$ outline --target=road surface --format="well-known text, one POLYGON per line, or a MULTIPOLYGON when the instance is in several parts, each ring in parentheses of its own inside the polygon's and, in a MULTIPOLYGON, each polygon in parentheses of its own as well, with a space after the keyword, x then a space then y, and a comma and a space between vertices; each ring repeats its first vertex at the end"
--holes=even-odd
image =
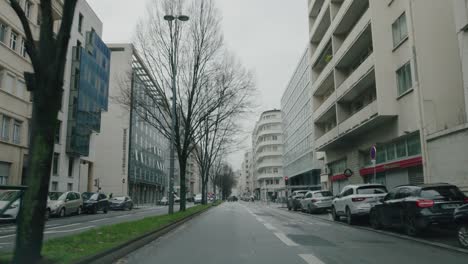
POLYGON ((442 263, 459 264, 467 264, 468 255, 423 244, 413 241, 315 218, 305 215, 289 212, 281 209, 268 207, 257 204, 238 202, 240 203, 225 203, 204 213, 183 225, 174 231, 136 251, 116 262, 120 264, 131 263, 143 264, 148 263, 170 263, 179 264, 183 263, 226 264, 339 264, 343 263, 350 264, 393 264, 397 263, 426 264, 438 264, 442 263))

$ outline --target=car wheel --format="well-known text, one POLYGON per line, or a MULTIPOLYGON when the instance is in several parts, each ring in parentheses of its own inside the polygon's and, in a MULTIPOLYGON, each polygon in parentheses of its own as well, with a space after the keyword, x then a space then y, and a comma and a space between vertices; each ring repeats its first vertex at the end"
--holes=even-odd
POLYGON ((416 220, 414 217, 414 216, 407 215, 405 218, 404 224, 404 228, 405 232, 408 236, 417 236, 420 232, 421 231, 416 225, 416 220))
POLYGON ((130 212, 133 208, 133 205, 131 204, 129 208, 130 212))
POLYGON ((339 221, 340 219, 340 218, 337 213, 335 208, 333 206, 331 210, 332 212, 332 217, 334 221, 339 221))
POLYGON ((104 207, 103 211, 105 215, 106 214, 108 213, 108 207, 106 207, 108 206, 104 207))
POLYGON ((98 212, 97 207, 98 206, 94 206, 92 210, 92 214, 96 214, 98 212))
POLYGON ((288 211, 291 211, 291 207, 288 206, 288 211))
POLYGON ((459 244, 463 247, 467 249, 468 249, 468 225, 463 225, 459 227, 458 232, 458 236, 459 244))
POLYGON ((349 208, 346 208, 346 212, 347 222, 349 225, 353 225, 355 221, 355 220, 349 208))
POLYGON ((59 213, 59 217, 65 217, 66 214, 65 209, 66 208, 62 208, 59 213))
POLYGON ((308 208, 307 212, 310 214, 314 213, 313 212, 313 211, 310 206, 309 204, 308 206, 307 210, 308 208))
POLYGON ((46 209, 45 215, 44 218, 46 222, 50 217, 50 209, 46 209))
POLYGON ((370 223, 373 229, 374 229, 378 230, 383 228, 383 226, 380 220, 380 216, 376 210, 372 210, 370 213, 370 223))
POLYGON ((77 215, 81 215, 82 213, 82 208, 80 205, 77 210, 77 215))

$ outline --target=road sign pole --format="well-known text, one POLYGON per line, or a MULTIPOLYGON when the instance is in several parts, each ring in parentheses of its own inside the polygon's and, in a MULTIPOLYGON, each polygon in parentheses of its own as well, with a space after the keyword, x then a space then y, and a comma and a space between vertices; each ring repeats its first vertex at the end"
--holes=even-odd
POLYGON ((370 149, 370 155, 371 159, 374 169, 374 175, 373 175, 374 177, 373 182, 376 183, 376 161, 377 149, 375 145, 373 145, 370 149))

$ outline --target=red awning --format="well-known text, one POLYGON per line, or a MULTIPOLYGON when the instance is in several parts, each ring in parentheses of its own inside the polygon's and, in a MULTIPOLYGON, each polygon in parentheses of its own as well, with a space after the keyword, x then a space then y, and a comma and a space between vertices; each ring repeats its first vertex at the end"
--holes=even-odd
MULTIPOLYGON (((389 163, 381 164, 377 165, 375 168, 375 172, 377 173, 382 172, 393 169, 400 168, 405 168, 417 166, 422 165, 422 157, 414 157, 416 158, 412 158, 389 163)), ((361 176, 366 176, 372 174, 374 174, 374 167, 366 167, 368 168, 363 168, 359 171, 361 176)))
POLYGON ((340 175, 334 175, 330 177, 330 181, 333 182, 347 179, 348 178, 347 176, 343 174, 338 174, 340 175))

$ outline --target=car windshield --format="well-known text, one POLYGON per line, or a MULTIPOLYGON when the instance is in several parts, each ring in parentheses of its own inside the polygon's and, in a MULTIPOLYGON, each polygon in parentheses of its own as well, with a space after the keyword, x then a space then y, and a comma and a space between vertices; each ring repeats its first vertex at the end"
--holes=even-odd
POLYGON ((61 192, 52 192, 50 193, 49 194, 50 200, 65 200, 66 196, 66 194, 61 192))
POLYGON ((357 190, 357 194, 384 194, 388 192, 384 186, 362 186, 364 187, 359 187, 357 190))
POLYGON ((421 197, 424 198, 437 200, 454 201, 459 201, 464 199, 465 197, 464 195, 457 187, 453 186, 438 186, 440 187, 435 187, 425 188, 421 190, 421 197))
POLYGON ((91 192, 85 192, 81 194, 83 200, 88 200, 91 195, 93 195, 93 193, 91 192))
POLYGON ((89 198, 89 200, 94 200, 94 201, 98 200, 99 194, 97 193, 93 193, 89 198))
POLYGON ((11 190, 6 190, 1 192, 0 193, 0 200, 3 201, 11 201, 17 196, 18 192, 19 191, 11 190))
POLYGON ((314 197, 328 197, 333 196, 331 192, 327 191, 322 191, 324 192, 318 192, 314 194, 314 197))

